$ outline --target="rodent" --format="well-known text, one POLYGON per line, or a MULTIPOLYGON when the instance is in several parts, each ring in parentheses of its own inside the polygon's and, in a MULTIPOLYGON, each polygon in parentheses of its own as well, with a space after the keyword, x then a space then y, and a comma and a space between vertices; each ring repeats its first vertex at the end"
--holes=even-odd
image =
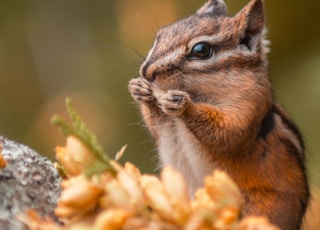
POLYGON ((210 0, 191 16, 160 29, 152 47, 140 68, 140 77, 129 81, 129 90, 133 98, 140 106, 143 118, 157 145, 161 164, 173 166, 185 176, 191 195, 198 188, 202 186, 204 177, 217 168, 226 171, 239 187, 244 198, 242 216, 255 215, 266 216, 271 222, 286 230, 299 229, 308 205, 309 191, 305 166, 304 144, 301 134, 282 107, 276 102, 268 76, 267 54, 269 49, 265 37, 265 21, 263 0, 252 0, 232 18, 226 15, 226 6, 223 0, 210 0))

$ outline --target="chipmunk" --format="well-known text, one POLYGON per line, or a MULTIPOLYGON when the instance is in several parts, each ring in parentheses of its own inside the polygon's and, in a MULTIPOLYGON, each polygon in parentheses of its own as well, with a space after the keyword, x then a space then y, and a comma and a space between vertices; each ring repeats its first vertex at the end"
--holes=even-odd
POLYGON ((163 28, 158 32, 154 44, 140 68, 140 77, 129 81, 129 90, 134 100, 139 103, 145 123, 155 139, 162 165, 172 165, 186 177, 190 194, 203 185, 203 178, 217 168, 226 171, 239 187, 244 199, 242 212, 242 216, 255 215, 266 216, 271 222, 286 230, 299 229, 308 203, 309 192, 304 163, 304 145, 299 131, 283 109, 274 99, 267 71, 267 46, 263 0, 252 0, 238 13, 233 18, 226 15, 227 8, 223 0, 210 0, 193 15, 163 28))

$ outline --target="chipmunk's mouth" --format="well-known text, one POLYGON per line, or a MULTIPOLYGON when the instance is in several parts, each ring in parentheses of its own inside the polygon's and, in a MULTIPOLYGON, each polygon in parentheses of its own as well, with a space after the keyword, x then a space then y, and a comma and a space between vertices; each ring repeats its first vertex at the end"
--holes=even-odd
POLYGON ((163 90, 156 87, 152 87, 152 95, 156 98, 158 98, 164 95, 165 93, 166 95, 166 91, 163 90))

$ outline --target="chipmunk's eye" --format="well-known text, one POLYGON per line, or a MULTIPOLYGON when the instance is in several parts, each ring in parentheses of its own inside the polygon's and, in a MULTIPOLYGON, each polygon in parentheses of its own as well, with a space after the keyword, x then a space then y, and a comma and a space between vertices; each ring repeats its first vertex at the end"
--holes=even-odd
POLYGON ((189 59, 194 60, 202 60, 210 58, 213 54, 213 49, 211 45, 205 42, 200 42, 193 46, 193 47, 189 55, 188 56, 189 59))

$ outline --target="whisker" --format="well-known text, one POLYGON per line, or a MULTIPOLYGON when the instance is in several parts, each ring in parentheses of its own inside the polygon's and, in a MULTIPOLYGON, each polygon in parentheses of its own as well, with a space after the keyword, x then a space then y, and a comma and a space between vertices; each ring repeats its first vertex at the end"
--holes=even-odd
POLYGON ((159 29, 160 27, 158 22, 153 11, 152 10, 146 2, 145 0, 141 0, 144 6, 147 10, 147 11, 152 18, 154 23, 155 23, 156 27, 156 32, 154 29, 153 31, 155 35, 156 33, 159 29))
POLYGON ((146 27, 142 26, 142 24, 138 24, 138 26, 137 27, 145 33, 149 35, 149 37, 150 35, 153 40, 155 36, 155 35, 157 32, 152 26, 149 22, 145 22, 145 20, 143 20, 139 14, 136 14, 136 16, 139 20, 144 22, 145 23, 146 23, 149 28, 148 30, 146 27), (151 28, 151 33, 150 31, 151 28))
POLYGON ((125 51, 129 53, 133 54, 142 60, 146 59, 145 58, 145 56, 141 53, 135 49, 131 47, 125 45, 119 46, 111 45, 107 45, 103 44, 105 45, 100 45, 103 47, 116 50, 125 51))
POLYGON ((142 122, 140 121, 138 122, 134 122, 126 124, 126 126, 140 126, 141 128, 142 122))
POLYGON ((144 125, 144 127, 149 128, 147 127, 160 128, 168 127, 168 125, 166 124, 162 124, 160 125, 156 125, 148 126, 144 125))
POLYGON ((121 46, 106 44, 102 43, 95 40, 93 41, 87 37, 79 34, 76 36, 85 43, 88 44, 92 45, 96 45, 99 47, 111 49, 124 52, 125 53, 132 54, 136 57, 138 57, 140 61, 146 60, 145 59, 146 57, 140 52, 134 48, 131 47, 127 45, 121 45, 121 46))

